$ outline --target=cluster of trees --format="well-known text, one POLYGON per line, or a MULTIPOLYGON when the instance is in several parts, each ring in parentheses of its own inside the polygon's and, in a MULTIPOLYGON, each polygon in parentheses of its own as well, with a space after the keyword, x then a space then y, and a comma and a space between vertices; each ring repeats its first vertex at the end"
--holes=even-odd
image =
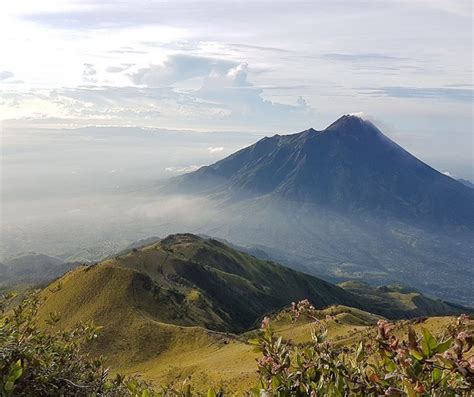
MULTIPOLYGON (((474 389, 474 357, 469 356, 473 341, 466 328, 467 317, 463 315, 447 330, 446 335, 438 339, 425 329, 419 337, 410 328, 406 339, 402 340, 393 334, 390 323, 382 320, 378 325, 378 337, 372 340, 363 340, 353 349, 336 347, 327 342, 324 321, 314 317, 315 324, 311 344, 297 345, 285 342, 273 332, 269 318, 264 319, 259 337, 249 342, 263 354, 257 363, 258 385, 247 395, 264 396, 410 396, 471 396, 474 389)), ((76 396, 185 397, 197 395, 187 383, 178 388, 168 387, 157 389, 137 378, 111 375, 100 358, 93 357, 86 352, 88 344, 96 337, 100 329, 91 323, 84 323, 69 331, 45 332, 34 322, 40 303, 37 296, 33 295, 6 311, 6 305, 10 297, 4 297, 0 304, 0 393, 1 397, 14 396, 76 396)), ((293 304, 295 317, 305 314, 311 316, 314 309, 307 300, 293 304)), ((209 389, 207 397, 223 396, 225 392, 209 389)), ((51 315, 50 323, 57 322, 57 315, 51 315)))

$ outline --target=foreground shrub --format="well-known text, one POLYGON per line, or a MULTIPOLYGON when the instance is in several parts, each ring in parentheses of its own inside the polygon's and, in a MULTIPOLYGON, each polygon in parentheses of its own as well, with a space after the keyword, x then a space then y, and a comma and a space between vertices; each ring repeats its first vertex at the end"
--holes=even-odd
POLYGON ((314 330, 312 336, 312 343, 302 346, 285 343, 273 333, 268 317, 262 321, 262 332, 259 339, 251 341, 263 355, 258 361, 258 372, 260 380, 261 395, 270 396, 464 396, 472 396, 474 388, 474 357, 467 358, 473 342, 472 337, 466 330, 467 316, 463 315, 448 329, 445 336, 438 340, 426 329, 422 328, 422 335, 418 336, 410 327, 406 340, 401 340, 392 333, 392 326, 384 320, 378 321, 378 336, 372 340, 361 341, 355 349, 337 348, 326 340, 327 331, 324 320, 316 319, 316 312, 307 300, 293 304, 293 313, 297 319, 302 313, 314 319, 314 330))
MULTIPOLYGON (((377 337, 365 339, 354 349, 336 347, 326 340, 327 331, 325 321, 317 318, 317 313, 307 300, 293 304, 294 319, 304 315, 313 319, 314 327, 311 344, 295 345, 284 341, 273 333, 269 319, 265 318, 258 338, 250 342, 263 354, 257 363, 259 385, 247 394, 261 397, 294 396, 472 396, 474 383, 474 358, 469 356, 473 341, 467 330, 467 316, 460 316, 439 340, 424 328, 420 336, 409 328, 406 339, 401 340, 392 331, 391 325, 384 320, 378 321, 377 337)), ((99 328, 90 323, 81 324, 73 330, 47 333, 38 328, 35 318, 40 303, 36 295, 32 295, 12 309, 5 311, 5 304, 8 298, 0 302, 0 396, 72 396, 189 397, 197 394, 186 381, 178 387, 166 387, 158 390, 138 379, 117 375, 112 377, 100 358, 94 358, 85 352, 88 345, 97 335, 99 328)), ((204 395, 211 397, 224 396, 210 388, 204 395)), ((54 324, 58 319, 58 315, 52 314, 49 323, 54 324)))
MULTIPOLYGON (((0 321, 0 393, 1 397, 12 396, 147 396, 151 394, 146 385, 134 379, 126 379, 120 376, 111 379, 108 373, 108 369, 104 367, 101 359, 91 358, 82 348, 97 336, 98 328, 91 323, 85 323, 70 331, 49 334, 41 331, 34 320, 40 303, 36 295, 31 295, 14 308, 5 313, 5 306, 10 297, 5 297, 0 303, 1 314, 0 321)), ((50 322, 54 323, 58 319, 52 314, 50 322)))

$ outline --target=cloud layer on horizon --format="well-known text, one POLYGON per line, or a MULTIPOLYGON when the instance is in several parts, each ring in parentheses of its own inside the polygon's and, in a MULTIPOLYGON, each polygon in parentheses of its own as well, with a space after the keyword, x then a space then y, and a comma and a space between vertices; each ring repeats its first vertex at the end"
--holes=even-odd
POLYGON ((132 1, 102 2, 91 0, 83 2, 46 0, 40 4, 31 0, 20 0, 10 5, 0 17, 3 54, 0 69, 0 111, 4 127, 29 127, 135 126, 215 131, 222 130, 261 131, 272 133, 293 132, 311 127, 323 128, 342 114, 358 111, 374 114, 400 137, 400 143, 408 146, 415 141, 414 134, 429 137, 439 148, 449 146, 455 152, 449 131, 456 130, 462 157, 472 157, 472 78, 471 1, 426 0, 390 0, 383 3, 371 0, 343 1, 339 0, 291 1, 224 1, 198 2, 132 1))

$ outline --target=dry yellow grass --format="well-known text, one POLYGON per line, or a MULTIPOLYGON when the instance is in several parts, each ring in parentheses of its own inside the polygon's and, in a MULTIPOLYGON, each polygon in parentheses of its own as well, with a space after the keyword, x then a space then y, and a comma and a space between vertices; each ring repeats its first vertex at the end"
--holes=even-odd
MULTIPOLYGON (((40 324, 45 328, 52 329, 46 322, 50 313, 60 313, 60 319, 54 327, 61 329, 71 328, 82 321, 92 320, 98 325, 103 327, 97 339, 91 346, 91 354, 104 356, 106 364, 110 366, 112 371, 128 374, 137 374, 156 384, 180 383, 189 376, 194 387, 205 392, 209 386, 218 387, 222 385, 228 390, 238 392, 248 388, 256 382, 256 359, 258 355, 245 340, 253 332, 240 336, 212 331, 200 326, 192 326, 192 318, 176 315, 185 305, 192 305, 194 315, 198 315, 199 302, 202 298, 200 291, 191 288, 187 290, 182 302, 178 304, 166 294, 157 296, 143 287, 143 275, 132 267, 120 267, 113 259, 92 267, 81 267, 69 272, 40 293, 44 301, 38 315, 40 324)), ((326 320, 329 340, 342 345, 353 345, 365 335, 375 335, 377 329, 374 325, 381 317, 356 309, 344 306, 333 306, 318 312, 318 318, 332 317, 326 320)), ((311 337, 312 319, 302 317, 297 323, 292 323, 287 310, 275 315, 272 324, 276 332, 294 343, 309 342, 311 337)), ((453 317, 435 317, 414 325, 418 331, 423 325, 435 334, 442 334, 453 317)), ((145 265, 150 267, 154 264, 148 257, 152 252, 147 250, 141 257, 145 265)), ((408 325, 408 321, 399 321, 396 332, 404 332, 408 325)), ((218 323, 219 319, 207 313, 205 321, 218 323)), ((133 262, 137 257, 129 256, 133 262)))
POLYGON ((113 371, 128 374, 139 374, 144 378, 159 384, 178 383, 192 375, 193 386, 206 388, 210 385, 219 386, 222 382, 230 391, 251 386, 255 381, 255 359, 258 355, 253 352, 251 346, 241 341, 233 335, 210 331, 201 327, 191 326, 186 327, 157 321, 139 309, 134 297, 133 286, 135 271, 106 264, 89 269, 83 268, 75 269, 53 283, 40 294, 44 302, 41 307, 39 314, 40 323, 45 327, 52 329, 46 322, 51 312, 60 313, 60 320, 53 328, 67 329, 82 321, 91 319, 98 325, 103 327, 96 342, 92 346, 92 354, 103 355, 113 371))

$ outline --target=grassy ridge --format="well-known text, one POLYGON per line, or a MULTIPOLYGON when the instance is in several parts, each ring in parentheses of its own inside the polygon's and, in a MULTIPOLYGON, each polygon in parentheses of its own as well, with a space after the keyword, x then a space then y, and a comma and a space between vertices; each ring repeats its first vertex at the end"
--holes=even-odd
MULTIPOLYGON (((51 311, 58 311, 63 313, 55 327, 68 328, 81 319, 85 319, 92 314, 96 323, 104 326, 97 339, 90 347, 94 354, 103 355, 113 371, 128 374, 137 374, 157 384, 180 383, 190 376, 193 386, 204 392, 211 385, 215 387, 224 386, 226 390, 241 391, 248 389, 256 380, 255 361, 258 356, 245 341, 254 336, 254 330, 240 336, 212 331, 196 326, 180 326, 154 320, 136 305, 132 287, 123 289, 111 300, 110 293, 102 290, 97 296, 98 306, 103 305, 103 310, 90 311, 85 298, 79 308, 68 313, 70 303, 76 299, 74 287, 78 281, 86 283, 88 278, 101 278, 107 289, 117 287, 117 283, 129 282, 128 286, 132 285, 135 272, 128 269, 118 269, 105 265, 87 270, 83 268, 72 271, 64 278, 53 283, 48 290, 43 291, 44 302, 39 314, 44 325, 51 311)), ((339 345, 354 345, 364 336, 377 334, 375 322, 381 317, 360 310, 344 306, 332 306, 318 312, 321 319, 331 316, 326 322, 328 329, 328 339, 339 345)), ((287 309, 273 315, 272 327, 286 340, 296 344, 310 342, 315 320, 303 317, 293 324, 287 309)), ((415 328, 426 327, 436 334, 441 333, 454 318, 449 317, 428 318, 424 323, 415 324, 415 328)), ((397 322, 397 329, 404 330, 411 319, 397 322)), ((93 293, 93 287, 88 292, 93 293)))
MULTIPOLYGON (((286 339, 299 343, 309 341, 312 319, 293 324, 289 319, 288 313, 279 311, 291 301, 308 298, 320 309, 321 319, 329 315, 329 339, 342 344, 354 344, 363 334, 370 331, 380 316, 368 312, 372 304, 369 297, 364 301, 358 295, 308 275, 296 272, 271 262, 259 260, 249 255, 238 252, 219 242, 190 235, 174 235, 149 246, 126 253, 93 266, 82 266, 70 271, 41 292, 43 303, 38 314, 41 325, 47 329, 50 313, 58 313, 59 319, 54 326, 64 329, 70 328, 82 321, 92 320, 104 329, 90 348, 92 353, 105 356, 106 362, 113 370, 127 374, 137 373, 150 380, 161 383, 180 382, 191 374, 193 386, 219 385, 222 381, 229 391, 248 388, 255 381, 255 360, 257 356, 246 342, 251 332, 240 336, 235 334, 254 328, 264 314, 274 311, 276 331, 286 339), (353 308, 354 304, 367 310, 353 308)), ((442 318, 429 325, 436 327, 448 320, 442 318)), ((400 298, 387 295, 384 302, 400 298)), ((390 309, 389 305, 384 307, 385 312, 390 309)), ((397 291, 402 297, 405 291, 397 291)))
MULTIPOLYGON (((258 318, 270 311, 282 308, 290 302, 307 297, 321 308, 334 303, 348 304, 353 301, 351 294, 340 288, 317 278, 297 272, 271 262, 260 260, 250 255, 239 252, 215 240, 209 240, 187 234, 170 236, 158 243, 105 262, 115 266, 134 270, 149 277, 151 281, 149 287, 155 296, 162 293, 172 294, 180 304, 182 319, 188 319, 194 324, 201 325, 211 329, 239 332, 252 326, 258 318)), ((151 304, 143 308, 154 316, 155 305, 151 304)))
POLYGON ((114 371, 128 374, 139 373, 148 379, 166 383, 185 379, 190 373, 198 384, 218 383, 221 378, 228 381, 228 386, 234 389, 238 385, 247 386, 253 381, 254 361, 255 354, 251 352, 251 347, 240 341, 235 335, 216 332, 197 326, 182 326, 168 323, 172 321, 186 323, 186 319, 178 319, 171 314, 174 306, 163 303, 161 309, 155 308, 155 318, 141 308, 144 304, 136 294, 142 282, 142 275, 133 270, 114 266, 108 263, 90 268, 82 267, 72 271, 53 283, 40 294, 44 301, 39 312, 39 320, 45 328, 70 328, 83 320, 93 319, 96 324, 103 326, 98 338, 91 346, 92 353, 105 356, 107 363, 111 365, 114 371), (50 317, 50 313, 60 313, 59 320, 53 327, 45 323, 50 317))
POLYGON ((384 313, 387 317, 396 318, 408 318, 424 316, 434 316, 465 312, 466 308, 438 300, 428 298, 416 290, 399 285, 395 285, 375 287, 363 282, 357 281, 348 281, 338 285, 356 296, 359 301, 364 302, 370 306, 372 312, 379 313, 384 313), (389 309, 389 316, 383 311, 389 309))

